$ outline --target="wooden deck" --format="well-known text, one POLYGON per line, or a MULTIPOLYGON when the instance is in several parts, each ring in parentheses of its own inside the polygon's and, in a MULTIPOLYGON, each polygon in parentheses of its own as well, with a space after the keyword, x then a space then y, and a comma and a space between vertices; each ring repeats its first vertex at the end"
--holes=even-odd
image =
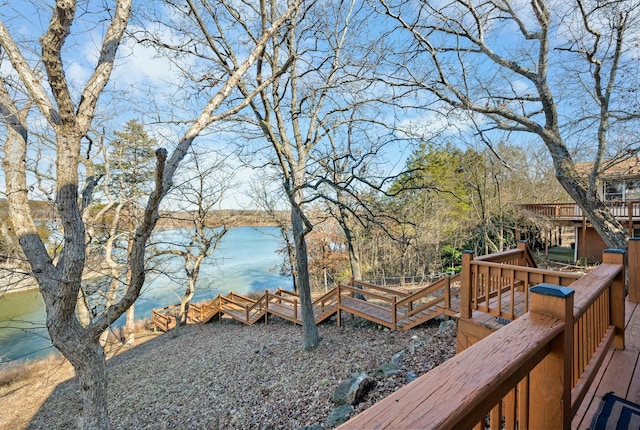
MULTIPOLYGON (((543 282, 530 290, 529 312, 498 330, 357 415, 338 428, 343 429, 411 429, 416 428, 451 429, 512 429, 517 428, 550 429, 572 429, 572 419, 577 416, 574 428, 587 428, 603 394, 613 391, 626 398, 637 401, 640 385, 640 377, 635 371, 638 361, 638 328, 640 324, 640 309, 635 305, 626 305, 624 297, 624 252, 612 249, 603 259, 603 264, 576 282, 572 289, 543 282), (625 328, 628 338, 634 337, 623 351, 625 328), (606 357, 605 370, 600 371, 606 357), (614 346, 620 351, 610 351, 614 346)), ((458 336, 461 322, 470 318, 459 318, 458 336)))
MULTIPOLYGON (((406 330, 442 315, 454 316, 459 310, 459 289, 450 287, 460 279, 458 275, 443 278, 413 293, 403 291, 357 281, 352 281, 350 285, 339 285, 314 301, 312 307, 317 325, 336 314, 338 326, 341 320, 341 311, 352 314, 392 329, 406 330)), ((302 310, 299 296, 292 292, 280 289, 273 293, 267 292, 260 298, 254 299, 233 293, 224 296, 220 295, 208 303, 191 304, 187 319, 188 323, 206 323, 216 316, 220 318, 227 316, 250 326, 259 321, 268 321, 268 314, 302 325, 302 310)), ((177 320, 178 305, 173 305, 160 309, 153 309, 152 316, 155 328, 166 332, 174 328, 177 320)))
POLYGON ((611 349, 605 358, 603 364, 586 396, 572 421, 572 428, 581 430, 588 429, 603 396, 607 393, 611 392, 636 404, 640 404, 640 304, 634 303, 627 300, 625 304, 626 323, 625 328, 625 347, 623 351, 611 349))
MULTIPOLYGON (((604 395, 610 392, 640 404, 640 338, 640 306, 625 299, 624 251, 608 250, 603 253, 603 263, 585 276, 538 269, 526 249, 519 244, 518 249, 473 259, 472 255, 463 256, 463 271, 459 276, 445 278, 412 294, 375 285, 352 281, 350 285, 340 285, 312 303, 316 321, 326 319, 335 314, 339 326, 342 311, 365 318, 392 329, 408 329, 438 315, 452 315, 458 311, 458 355, 355 417, 340 428, 486 428, 515 428, 518 422, 524 428, 561 428, 588 429, 604 395), (452 287, 453 278, 460 286, 452 287), (495 331, 493 336, 478 342, 495 331)), ((300 299, 295 293, 277 290, 256 300, 231 293, 198 308, 200 322, 225 314, 251 325, 271 313, 300 325, 300 299)), ((640 298, 640 239, 629 252, 629 290, 634 285, 632 297, 640 298)))

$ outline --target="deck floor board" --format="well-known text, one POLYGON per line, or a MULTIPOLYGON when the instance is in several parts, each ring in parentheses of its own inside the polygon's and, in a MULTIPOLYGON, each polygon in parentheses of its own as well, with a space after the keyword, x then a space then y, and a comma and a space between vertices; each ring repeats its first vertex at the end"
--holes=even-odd
POLYGON ((583 430, 588 429, 604 395, 609 392, 635 403, 640 403, 640 305, 626 301, 625 306, 626 321, 625 334, 625 351, 610 350, 603 364, 572 422, 572 429, 583 430))

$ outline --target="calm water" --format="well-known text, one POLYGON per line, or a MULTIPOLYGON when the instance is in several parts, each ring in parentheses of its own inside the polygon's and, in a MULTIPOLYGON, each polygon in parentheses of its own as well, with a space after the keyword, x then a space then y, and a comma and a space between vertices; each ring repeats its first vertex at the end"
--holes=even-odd
MULTIPOLYGON (((218 295, 233 291, 244 294, 279 288, 292 289, 292 278, 279 276, 277 269, 282 264, 283 256, 275 252, 281 245, 277 237, 278 230, 273 227, 239 227, 231 230, 225 236, 221 245, 211 257, 203 262, 193 302, 211 299, 218 295)), ((31 359, 43 356, 55 351, 48 336, 45 325, 45 314, 43 301, 37 289, 0 296, 0 364, 13 360, 31 359)), ((136 318, 145 319, 151 317, 151 309, 178 303, 183 291, 183 286, 166 276, 148 276, 143 292, 135 305, 136 318)), ((163 263, 162 270, 173 270, 179 274, 182 262, 178 257, 163 263)), ((162 231, 155 236, 177 240, 176 231, 162 231)), ((115 325, 123 324, 123 316, 115 325)))

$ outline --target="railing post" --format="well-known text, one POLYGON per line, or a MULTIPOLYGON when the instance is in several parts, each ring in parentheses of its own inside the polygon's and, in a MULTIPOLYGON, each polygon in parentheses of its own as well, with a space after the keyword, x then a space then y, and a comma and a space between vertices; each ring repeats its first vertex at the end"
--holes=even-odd
POLYGON ((470 319, 472 315, 471 301, 472 299, 472 283, 471 262, 474 258, 474 254, 473 251, 465 250, 462 254, 461 290, 460 293, 460 317, 470 319))
POLYGON ((564 322, 564 330, 551 342, 549 354, 530 372, 529 393, 529 424, 523 428, 542 429, 570 429, 572 417, 571 410, 571 402, 574 320, 573 315, 574 289, 548 284, 540 284, 530 288, 531 296, 530 310, 531 314, 542 314, 556 318, 564 322))
POLYGON ((448 275, 446 277, 444 289, 445 303, 445 308, 448 312, 451 308, 451 294, 450 290, 451 282, 451 277, 452 276, 448 275))
POLYGON ((397 298, 394 294, 393 298, 392 307, 392 313, 391 318, 392 316, 392 321, 393 329, 396 330, 397 330, 396 322, 397 318, 397 298))
POLYGON ((630 238, 628 244, 628 297, 630 302, 636 303, 640 303, 640 238, 630 238))
POLYGON ((633 235, 633 204, 632 202, 628 202, 627 209, 628 220, 629 232, 629 236, 632 237, 633 235))
POLYGON ((265 302, 264 306, 265 306, 264 312, 265 320, 265 325, 269 324, 268 323, 268 314, 269 296, 269 291, 270 290, 266 289, 264 299, 265 297, 265 302))
POLYGON ((337 322, 337 327, 340 328, 341 326, 341 285, 342 284, 338 283, 336 294, 337 294, 337 322))
POLYGON ((522 266, 526 266, 525 255, 526 245, 527 247, 526 241, 520 240, 518 240, 516 245, 518 250, 520 250, 522 253, 519 258, 519 265, 522 266))
POLYGON ((613 343, 613 347, 622 351, 625 347, 624 334, 625 312, 625 281, 626 277, 625 272, 625 251, 617 249, 605 249, 602 257, 603 263, 616 264, 622 265, 623 269, 613 281, 610 290, 610 307, 611 323, 615 328, 616 332, 613 343))

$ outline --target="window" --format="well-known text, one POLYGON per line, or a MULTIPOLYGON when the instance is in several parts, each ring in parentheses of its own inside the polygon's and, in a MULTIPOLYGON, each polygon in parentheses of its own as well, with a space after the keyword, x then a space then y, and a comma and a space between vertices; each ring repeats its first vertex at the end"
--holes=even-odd
POLYGON ((640 200, 640 179, 634 179, 630 180, 620 180, 604 181, 604 197, 605 201, 636 201, 640 200))
POLYGON ((604 189, 605 195, 604 197, 606 201, 623 201, 623 193, 624 185, 623 181, 615 180, 613 181, 606 181, 604 184, 604 189))
POLYGON ((640 179, 636 179, 634 180, 627 180, 625 183, 625 201, 633 201, 640 200, 640 179))

